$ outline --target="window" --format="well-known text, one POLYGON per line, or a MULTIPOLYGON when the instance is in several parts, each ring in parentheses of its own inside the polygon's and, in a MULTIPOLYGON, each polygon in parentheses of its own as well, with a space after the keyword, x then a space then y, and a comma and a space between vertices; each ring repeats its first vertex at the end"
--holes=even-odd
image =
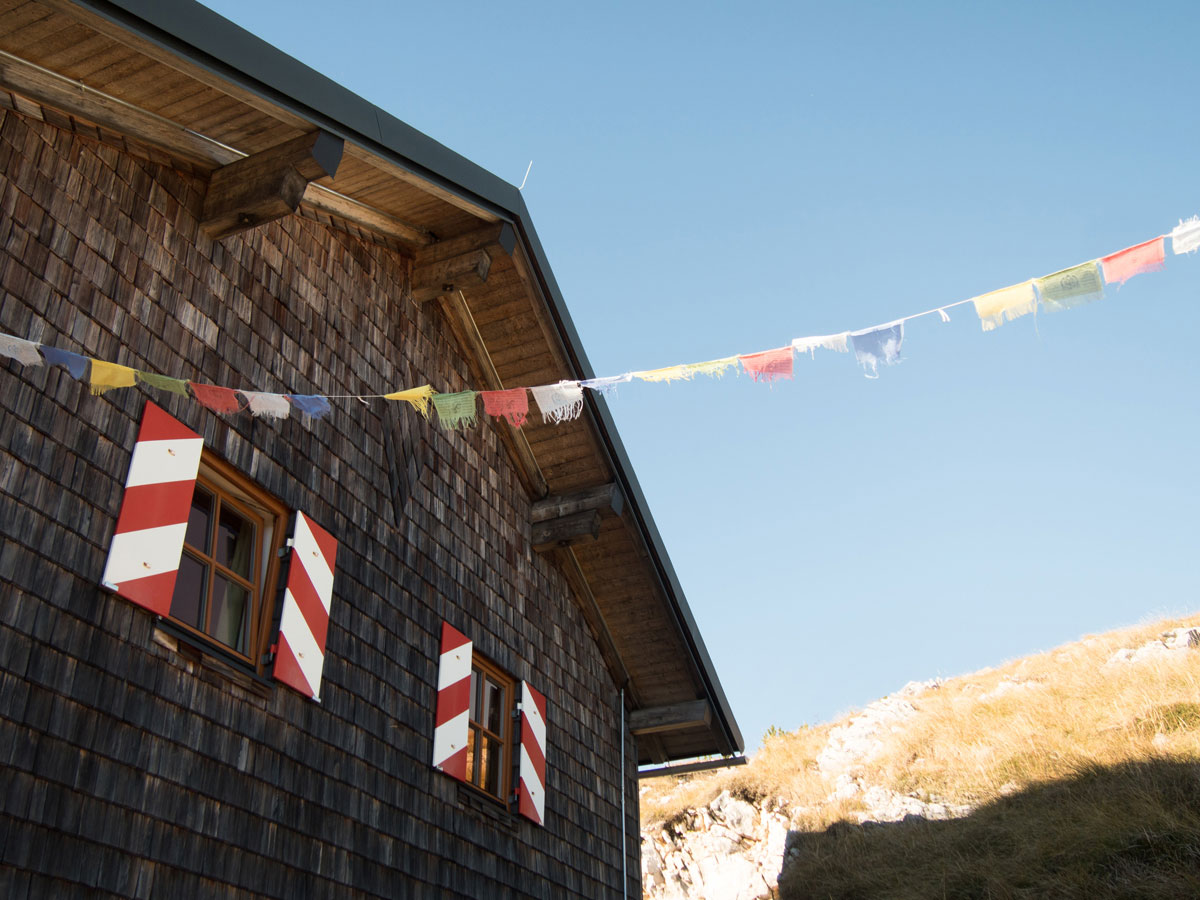
POLYGON ((472 658, 468 723, 466 781, 492 796, 502 800, 508 797, 510 766, 509 758, 511 714, 513 707, 513 680, 488 662, 476 656, 472 658))
POLYGON ((277 501, 226 465, 206 456, 202 460, 188 514, 184 545, 169 611, 170 618, 185 629, 216 642, 235 655, 258 667, 271 621, 277 553, 282 540, 287 512, 277 501))

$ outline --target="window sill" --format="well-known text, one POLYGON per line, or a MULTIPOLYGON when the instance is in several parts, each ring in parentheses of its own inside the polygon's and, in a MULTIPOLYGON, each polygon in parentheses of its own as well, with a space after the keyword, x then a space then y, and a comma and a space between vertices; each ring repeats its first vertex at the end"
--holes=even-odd
POLYGON ((204 641, 196 635, 164 618, 160 618, 155 624, 152 637, 156 643, 197 667, 204 673, 210 673, 223 681, 232 682, 246 691, 267 700, 274 694, 275 681, 258 674, 250 664, 223 650, 217 645, 204 641))
POLYGON ((493 823, 501 826, 514 833, 517 828, 517 816, 507 808, 501 800, 467 783, 458 782, 458 806, 475 813, 493 823))

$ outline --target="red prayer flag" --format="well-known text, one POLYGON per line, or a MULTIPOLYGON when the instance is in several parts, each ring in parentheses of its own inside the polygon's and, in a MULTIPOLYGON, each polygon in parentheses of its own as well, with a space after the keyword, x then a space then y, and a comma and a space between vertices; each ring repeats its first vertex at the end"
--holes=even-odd
POLYGON ((493 416, 506 418, 512 426, 518 428, 522 427, 527 418, 529 407, 528 393, 524 387, 516 389, 480 392, 483 402, 485 414, 493 416))
POLYGON ((793 379, 793 347, 789 345, 782 348, 744 355, 738 357, 744 369, 757 381, 770 382, 779 379, 793 379))
POLYGON ((1165 239, 1161 236, 1105 257, 1100 260, 1105 281, 1110 284, 1122 284, 1133 276, 1147 272, 1160 270, 1164 267, 1165 255, 1165 239))
POLYGON ((243 407, 235 389, 189 382, 189 386, 193 395, 197 401, 207 408, 219 414, 238 413, 243 407))

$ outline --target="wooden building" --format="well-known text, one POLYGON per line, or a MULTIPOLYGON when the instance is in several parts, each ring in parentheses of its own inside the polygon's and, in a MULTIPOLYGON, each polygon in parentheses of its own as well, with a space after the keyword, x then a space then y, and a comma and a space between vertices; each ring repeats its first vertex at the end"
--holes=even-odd
POLYGON ((36 344, 46 363, 0 358, 0 897, 622 897, 640 894, 637 771, 643 765, 741 751, 741 736, 602 399, 589 390, 581 417, 555 426, 534 413, 520 430, 495 417, 463 430, 442 429, 402 401, 336 402, 326 418, 217 414, 177 380, 299 397, 380 394, 431 383, 439 393, 549 384, 593 375, 517 190, 190 0, 0 0, 0 333, 36 344), (82 358, 98 383, 104 361, 139 370, 138 384, 94 395, 74 367, 82 358))

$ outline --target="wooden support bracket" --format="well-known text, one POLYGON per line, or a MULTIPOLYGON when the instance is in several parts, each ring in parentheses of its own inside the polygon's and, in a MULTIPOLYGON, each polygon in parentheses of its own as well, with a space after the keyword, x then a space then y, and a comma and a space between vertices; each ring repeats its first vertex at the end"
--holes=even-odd
POLYGON ((297 209, 310 182, 336 173, 345 146, 342 140, 326 132, 317 130, 223 166, 212 174, 205 197, 200 224, 212 238, 221 238, 291 214, 297 209))
POLYGON ((453 294, 485 284, 490 269, 491 258, 486 250, 476 249, 450 258, 423 265, 419 258, 414 266, 412 291, 414 300, 419 303, 427 302, 441 296, 453 294))
POLYGON ((645 735, 698 727, 708 727, 712 720, 712 708, 707 700, 695 700, 662 707, 635 710, 629 714, 628 722, 630 731, 635 735, 645 735))
POLYGON ((570 494, 550 496, 533 504, 531 508, 531 518, 534 523, 545 522, 588 510, 596 510, 602 513, 610 511, 618 515, 622 513, 625 497, 616 483, 609 483, 570 494))
POLYGON ((587 510, 582 512, 532 524, 531 543, 535 551, 542 552, 561 546, 566 546, 586 540, 594 540, 599 536, 600 524, 600 513, 596 510, 587 510))

